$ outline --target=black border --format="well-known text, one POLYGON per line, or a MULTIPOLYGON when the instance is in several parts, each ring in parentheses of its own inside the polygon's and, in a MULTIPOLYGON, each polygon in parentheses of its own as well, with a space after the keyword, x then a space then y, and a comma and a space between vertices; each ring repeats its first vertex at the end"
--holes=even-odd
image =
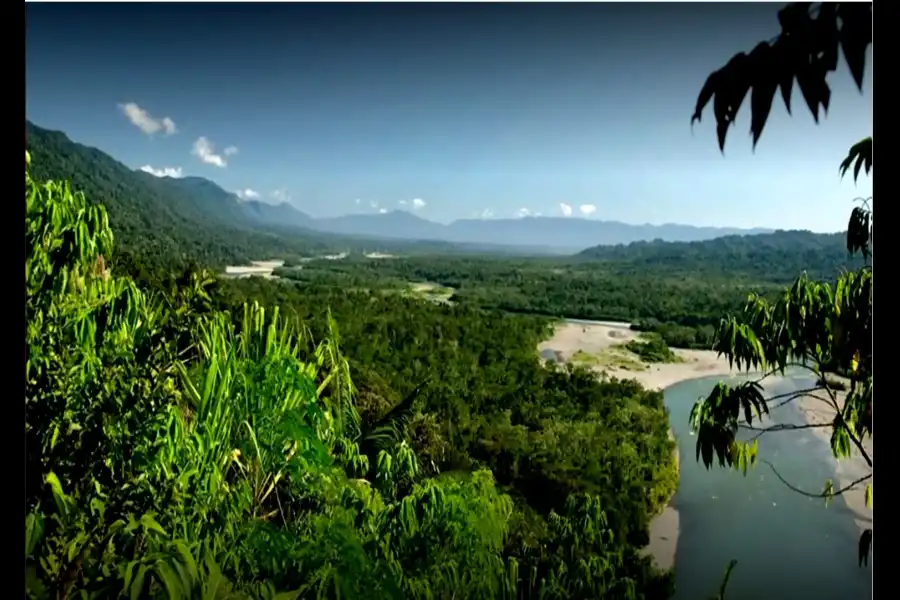
MULTIPOLYGON (((12 444, 15 448, 11 451, 9 465, 18 465, 24 470, 20 479, 23 507, 25 506, 25 479, 24 475, 25 463, 25 387, 24 367, 27 349, 25 341, 27 324, 24 310, 26 299, 24 275, 20 285, 21 309, 8 317, 21 322, 16 323, 21 334, 21 364, 17 375, 10 374, 7 379, 11 389, 10 402, 14 407, 7 407, 9 418, 7 427, 17 429, 9 434, 9 440, 18 440, 12 444)), ((20 568, 11 567, 10 571, 19 573, 21 578, 7 583, 12 594, 15 589, 21 589, 21 599, 26 597, 25 582, 26 558, 23 550, 25 546, 25 529, 24 524, 25 514, 23 510, 18 536, 14 535, 5 538, 10 546, 7 555, 20 558, 9 559, 15 564, 20 564, 20 568)), ((9 219, 4 220, 4 228, 8 226, 19 231, 18 235, 10 233, 2 238, 14 247, 7 250, 9 256, 20 256, 19 264, 25 266, 25 204, 11 203, 19 207, 20 221, 11 214, 9 219)), ((24 2, 21 6, 23 19, 21 33, 23 37, 19 52, 22 66, 23 84, 25 77, 25 24, 27 20, 27 6, 24 2)), ((26 100, 24 85, 21 98, 23 113, 26 113, 26 100)), ((4 139, 15 139, 11 131, 4 139)), ((21 148, 18 155, 24 164, 24 158, 21 148)), ((11 361, 5 361, 3 365, 11 365, 11 361)), ((21 171, 15 178, 23 176, 21 171)), ((11 30, 10 37, 15 37, 11 30)))
MULTIPOLYGON (((875 346, 880 346, 887 352, 892 349, 890 342, 900 334, 889 333, 897 330, 896 319, 888 318, 881 322, 882 334, 874 336, 874 320, 875 290, 873 284, 873 377, 875 364, 874 360, 875 346)), ((891 587, 891 572, 885 569, 880 570, 875 568, 874 559, 874 536, 869 559, 872 563, 872 573, 873 579, 872 592, 873 598, 881 597, 888 598, 891 587)), ((875 24, 873 2, 873 49, 875 39, 893 42, 892 33, 884 23, 889 14, 888 3, 882 2, 879 14, 883 23, 880 27, 875 24), (881 28, 881 35, 877 30, 881 28)), ((892 114, 885 108, 882 112, 878 112, 879 117, 877 121, 882 128, 879 139, 894 140, 897 132, 892 133, 894 121, 888 117, 892 114)), ((894 535, 890 533, 895 527, 895 515, 891 510, 879 516, 882 534, 890 536, 886 539, 893 539, 894 535)), ((877 62, 871 57, 872 98, 873 106, 873 156, 874 154, 875 104, 874 82, 876 70, 882 70, 887 76, 887 69, 882 67, 885 63, 877 62)), ((890 234, 887 238, 883 238, 884 250, 880 255, 883 259, 894 254, 889 248, 896 239, 890 234)), ((887 424, 892 422, 889 414, 893 411, 894 403, 888 400, 888 404, 884 405, 880 410, 890 409, 888 413, 879 413, 880 418, 884 415, 887 424)), ((885 307, 889 306, 887 292, 883 296, 885 307)), ((875 189, 874 168, 872 178, 873 198, 875 189)), ((890 363, 886 360, 879 364, 885 365, 886 369, 890 368, 890 363)), ((874 460, 875 439, 873 435, 872 441, 873 447, 873 464, 874 460)), ((893 460, 883 464, 889 466, 893 465, 893 460)), ((887 443, 881 452, 888 452, 887 443)), ((874 505, 872 527, 874 532, 874 505)), ((897 8, 892 4, 891 12, 897 8)), ((887 308, 882 314, 888 315, 887 308)), ((874 425, 874 406, 873 408, 873 427, 874 425)), ((874 253, 872 265, 874 269, 874 253)), ((886 376, 891 374, 886 370, 886 376)), ((886 184, 884 190, 889 189, 886 184)), ((890 158, 886 152, 886 158, 890 158)))

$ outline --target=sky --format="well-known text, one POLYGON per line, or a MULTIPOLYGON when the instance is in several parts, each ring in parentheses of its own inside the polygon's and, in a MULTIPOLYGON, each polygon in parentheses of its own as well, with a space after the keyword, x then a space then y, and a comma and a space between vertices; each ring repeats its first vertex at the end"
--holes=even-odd
POLYGON ((872 195, 870 180, 839 179, 838 166, 852 144, 872 132, 871 70, 860 95, 843 63, 831 76, 832 100, 829 115, 816 126, 795 86, 792 118, 778 97, 755 153, 749 135, 749 100, 745 102, 722 155, 717 146, 711 106, 693 129, 689 119, 706 76, 734 55, 778 34, 777 3, 715 4, 107 4, 28 4, 26 10, 26 117, 39 126, 63 131, 76 141, 99 148, 131 167, 179 176, 203 176, 242 196, 272 202, 287 201, 315 217, 404 209, 441 223, 460 218, 508 218, 525 214, 660 224, 843 230, 855 197, 872 195))

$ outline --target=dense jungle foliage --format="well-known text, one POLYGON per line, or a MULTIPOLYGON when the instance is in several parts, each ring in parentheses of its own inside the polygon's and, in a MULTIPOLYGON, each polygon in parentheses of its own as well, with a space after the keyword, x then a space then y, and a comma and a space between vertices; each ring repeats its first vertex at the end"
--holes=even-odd
POLYGON ((534 347, 547 328, 546 320, 360 291, 311 290, 264 280, 217 281, 199 269, 187 269, 181 277, 155 277, 158 267, 146 266, 139 282, 104 261, 115 249, 106 211, 60 183, 33 180, 26 167, 26 475, 27 594, 33 598, 163 598, 663 598, 671 593, 671 574, 657 572, 642 552, 650 519, 675 489, 677 478, 662 395, 629 382, 597 379, 586 371, 541 366, 534 347))

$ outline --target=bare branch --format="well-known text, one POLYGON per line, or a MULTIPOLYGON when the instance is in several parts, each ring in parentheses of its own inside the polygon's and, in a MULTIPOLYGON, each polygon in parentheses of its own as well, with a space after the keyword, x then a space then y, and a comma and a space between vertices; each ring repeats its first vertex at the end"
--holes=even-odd
POLYGON ((756 427, 749 425, 739 423, 738 428, 760 432, 752 437, 747 441, 754 441, 760 437, 765 433, 792 430, 798 430, 816 428, 823 428, 832 427, 832 423, 821 423, 797 425, 789 424, 776 424, 766 427, 756 427))
POLYGON ((771 402, 772 400, 783 399, 782 401, 773 406, 769 407, 770 411, 780 408, 797 399, 802 397, 806 397, 826 402, 826 400, 812 393, 824 389, 820 387, 815 387, 802 390, 798 390, 774 396, 767 399, 767 402, 771 402))
POLYGON ((771 461, 762 458, 761 461, 768 465, 779 480, 791 490, 802 495, 812 498, 823 498, 836 496, 851 490, 860 484, 874 477, 871 473, 852 482, 846 486, 834 491, 829 494, 821 493, 811 493, 798 488, 790 483, 780 474, 771 461))

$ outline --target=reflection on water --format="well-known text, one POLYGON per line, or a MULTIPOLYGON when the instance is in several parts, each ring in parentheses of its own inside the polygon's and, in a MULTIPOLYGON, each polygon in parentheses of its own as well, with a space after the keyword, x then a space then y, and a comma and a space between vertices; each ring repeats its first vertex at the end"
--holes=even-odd
MULTIPOLYGON (((695 437, 690 435, 689 414, 694 401, 708 393, 719 378, 707 378, 680 383, 666 390, 665 397, 682 458, 680 485, 673 502, 680 515, 681 528, 676 555, 676 600, 701 600, 714 596, 730 558, 739 562, 732 574, 726 596, 728 600, 793 600, 805 598, 824 600, 868 600, 871 596, 871 567, 857 567, 857 543, 860 532, 841 497, 825 507, 822 500, 807 498, 788 489, 779 481, 769 467, 761 463, 746 475, 717 467, 706 470, 695 458, 695 437)), ((759 457, 771 460, 785 479, 800 488, 814 493, 823 490, 825 479, 834 478, 834 460, 826 442, 806 430, 767 433, 760 441, 759 457)), ((787 378, 767 387, 769 393, 776 394, 811 386, 807 378, 787 378)), ((772 415, 780 422, 799 422, 799 412, 790 405, 772 415)))

